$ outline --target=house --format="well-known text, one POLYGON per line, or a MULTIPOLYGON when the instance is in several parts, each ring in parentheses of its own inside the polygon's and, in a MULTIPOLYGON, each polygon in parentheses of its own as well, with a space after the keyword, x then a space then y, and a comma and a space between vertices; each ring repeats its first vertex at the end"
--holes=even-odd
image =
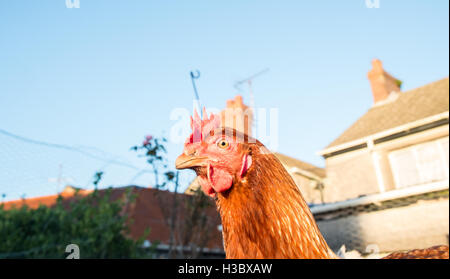
POLYGON ((396 79, 384 71, 380 60, 374 60, 373 68, 369 73, 369 79, 372 86, 374 102, 373 106, 351 126, 319 153, 325 158, 328 182, 330 186, 325 193, 327 202, 339 201, 364 195, 384 192, 397 189, 439 181, 448 181, 448 172, 449 98, 449 79, 446 78, 407 92, 400 92, 396 79))
MULTIPOLYGON (((325 169, 280 153, 275 152, 274 154, 280 161, 289 173, 301 191, 307 203, 312 204, 323 203, 323 190, 325 175, 325 169)), ((239 131, 247 134, 251 136, 253 131, 252 130, 253 116, 251 108, 244 104, 242 96, 238 95, 235 98, 227 101, 226 106, 221 112, 221 120, 222 126, 233 128, 239 131)), ((185 193, 189 194, 200 187, 196 178, 189 186, 185 192, 185 193)))
POLYGON ((375 59, 368 74, 374 103, 370 109, 319 153, 325 159, 327 181, 324 193, 326 205, 313 207, 312 211, 332 248, 336 248, 343 244, 364 252, 368 245, 377 245, 379 251, 388 251, 418 248, 439 244, 448 243, 449 217, 449 201, 448 197, 449 179, 449 81, 448 77, 406 92, 401 92, 400 88, 401 82, 385 71, 380 60, 375 59))
MULTIPOLYGON (((174 245, 175 255, 179 257, 188 257, 193 249, 201 249, 198 257, 205 258, 224 258, 225 254, 223 249, 220 219, 213 202, 209 201, 211 205, 197 211, 198 214, 204 214, 208 223, 203 227, 191 225, 188 229, 185 225, 189 218, 189 210, 186 206, 188 200, 194 197, 178 193, 177 196, 178 206, 174 211, 174 193, 153 188, 147 188, 135 186, 126 186, 122 187, 111 188, 111 199, 116 200, 125 198, 128 192, 137 196, 134 202, 125 206, 124 211, 132 221, 129 226, 129 236, 137 241, 145 232, 147 228, 151 230, 144 243, 144 248, 148 247, 152 244, 156 244, 156 252, 155 257, 164 258, 168 256, 171 231, 179 241, 176 243, 185 242, 184 245, 174 245), (170 224, 172 216, 175 216, 175 226, 171 230, 170 224), (192 234, 196 234, 197 239, 191 237, 192 234), (176 211, 175 215, 171 214, 176 211)), ((58 195, 45 196, 12 201, 2 203, 5 210, 26 205, 31 209, 35 209, 42 205, 50 207, 56 204, 58 195)), ((60 194, 63 198, 65 202, 71 202, 75 197, 75 193, 78 192, 78 196, 85 196, 90 194, 94 191, 79 189, 68 185, 60 194)), ((104 193, 107 189, 102 189, 99 193, 104 193)))

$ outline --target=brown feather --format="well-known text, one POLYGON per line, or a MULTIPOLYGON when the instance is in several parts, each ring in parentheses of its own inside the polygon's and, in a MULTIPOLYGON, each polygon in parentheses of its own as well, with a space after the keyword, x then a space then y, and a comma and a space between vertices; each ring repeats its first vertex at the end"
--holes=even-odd
POLYGON ((406 252, 397 252, 390 254, 382 259, 449 259, 449 247, 444 245, 439 245, 441 246, 435 246, 425 249, 417 249, 406 252))

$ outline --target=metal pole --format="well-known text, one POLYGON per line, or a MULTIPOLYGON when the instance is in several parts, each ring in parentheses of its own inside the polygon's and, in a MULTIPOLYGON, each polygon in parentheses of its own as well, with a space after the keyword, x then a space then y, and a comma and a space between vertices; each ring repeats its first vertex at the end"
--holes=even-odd
POLYGON ((195 79, 198 79, 200 77, 200 73, 197 69, 195 72, 195 75, 193 71, 190 72, 190 75, 194 91, 197 103, 198 103, 200 112, 200 118, 203 119, 202 112, 202 110, 200 100, 197 89, 195 83, 195 79))

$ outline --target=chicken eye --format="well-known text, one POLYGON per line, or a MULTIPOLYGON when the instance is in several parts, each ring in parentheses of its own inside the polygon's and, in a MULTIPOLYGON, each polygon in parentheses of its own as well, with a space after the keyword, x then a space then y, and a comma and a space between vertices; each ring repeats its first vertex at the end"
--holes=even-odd
POLYGON ((223 140, 219 140, 217 143, 217 146, 223 149, 227 148, 229 145, 228 141, 224 139, 221 139, 223 140))

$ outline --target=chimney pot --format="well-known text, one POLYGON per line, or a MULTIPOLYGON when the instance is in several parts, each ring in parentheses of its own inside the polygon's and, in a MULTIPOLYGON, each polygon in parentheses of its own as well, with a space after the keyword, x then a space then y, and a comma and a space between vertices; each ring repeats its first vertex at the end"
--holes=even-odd
POLYGON ((388 98, 389 95, 393 92, 400 92, 399 81, 388 73, 383 69, 382 62, 378 59, 372 59, 372 69, 368 73, 368 78, 370 82, 371 86, 374 103, 375 104, 388 98))

